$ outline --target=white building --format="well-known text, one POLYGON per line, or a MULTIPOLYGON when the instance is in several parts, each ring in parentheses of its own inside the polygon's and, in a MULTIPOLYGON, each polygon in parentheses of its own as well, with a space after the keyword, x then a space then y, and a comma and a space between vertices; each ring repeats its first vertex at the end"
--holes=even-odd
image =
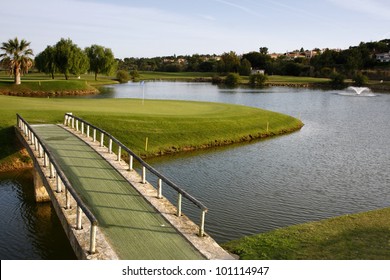
POLYGON ((376 54, 376 59, 380 62, 390 62, 390 50, 388 53, 384 53, 376 54))

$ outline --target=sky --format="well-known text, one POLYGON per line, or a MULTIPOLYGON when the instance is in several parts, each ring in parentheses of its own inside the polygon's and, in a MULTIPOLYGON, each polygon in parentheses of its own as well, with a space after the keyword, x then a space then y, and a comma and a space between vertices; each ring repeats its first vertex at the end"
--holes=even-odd
POLYGON ((378 41, 390 37, 390 0, 324 0, 318 1, 304 0, 135 0, 20 0, 16 2, 2 1, 0 12, 0 43, 16 37, 29 41, 35 54, 42 51, 49 45, 54 45, 62 38, 69 38, 82 49, 95 43, 111 49, 117 58, 134 57, 147 57, 201 54, 220 54, 231 51, 241 54, 253 51, 258 51, 260 47, 267 47, 270 52, 283 53, 297 49, 330 48, 338 48, 345 49, 363 42, 378 41))

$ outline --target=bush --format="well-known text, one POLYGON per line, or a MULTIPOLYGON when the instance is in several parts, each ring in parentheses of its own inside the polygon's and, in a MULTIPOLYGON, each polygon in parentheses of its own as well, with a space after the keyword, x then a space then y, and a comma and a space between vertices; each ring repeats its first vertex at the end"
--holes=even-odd
POLYGON ((238 74, 234 73, 230 73, 226 76, 225 80, 225 84, 228 86, 232 86, 233 87, 238 85, 240 81, 240 76, 238 74))
POLYGON ((331 82, 330 82, 333 88, 344 88, 345 86, 345 81, 344 83, 345 77, 343 74, 337 73, 333 73, 330 78, 331 78, 331 82))
POLYGON ((135 82, 139 81, 140 75, 138 71, 137 70, 133 70, 131 71, 130 72, 131 79, 134 83, 135 82))
POLYGON ((212 78, 212 84, 221 84, 223 83, 223 79, 218 75, 214 75, 212 78))
POLYGON ((124 70, 119 70, 117 73, 117 80, 121 83, 126 83, 130 81, 130 76, 128 72, 124 70))
POLYGON ((266 81, 268 80, 268 77, 269 76, 258 73, 259 74, 253 74, 249 76, 249 84, 254 87, 262 87, 264 86, 266 81))
POLYGON ((359 87, 363 86, 368 83, 368 79, 369 80, 367 76, 366 76, 361 73, 358 73, 353 77, 354 85, 359 87))

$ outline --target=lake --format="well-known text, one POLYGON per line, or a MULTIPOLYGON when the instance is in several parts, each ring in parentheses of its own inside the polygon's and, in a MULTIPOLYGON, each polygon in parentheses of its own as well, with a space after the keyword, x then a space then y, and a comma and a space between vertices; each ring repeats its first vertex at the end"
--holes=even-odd
MULTIPOLYGON (((153 166, 208 206, 209 211, 206 217, 206 232, 221 243, 247 235, 265 232, 276 228, 345 214, 361 212, 390 206, 390 175, 389 171, 390 151, 390 94, 377 94, 371 97, 343 95, 344 91, 300 89, 281 87, 261 89, 238 88, 228 89, 205 83, 161 82, 146 82, 143 87, 137 83, 132 83, 105 87, 104 92, 95 98, 140 98, 145 102, 149 99, 169 99, 207 101, 239 104, 262 108, 287 114, 301 119, 305 125, 299 132, 263 140, 221 148, 216 148, 148 160, 153 166)), ((198 213, 184 208, 184 212, 194 219, 198 220, 198 213)), ((3 195, 4 179, 0 179, 0 195, 3 195)), ((16 223, 30 223, 25 219, 19 219, 16 223)))

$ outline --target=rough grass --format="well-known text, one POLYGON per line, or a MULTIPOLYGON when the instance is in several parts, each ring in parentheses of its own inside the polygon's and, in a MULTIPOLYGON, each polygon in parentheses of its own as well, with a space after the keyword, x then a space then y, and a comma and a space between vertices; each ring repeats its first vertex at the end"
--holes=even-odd
POLYGON ((377 260, 390 259, 390 208, 333 218, 317 222, 313 222, 279 229, 266 233, 246 237, 224 244, 223 247, 233 253, 239 255, 240 259, 247 259, 251 260, 264 259, 286 260, 299 259, 310 260, 314 259, 319 260, 357 260, 361 259, 370 260, 377 260))
POLYGON ((20 113, 29 123, 63 123, 64 112, 71 112, 75 115, 79 116, 109 132, 138 154, 145 156, 151 156, 161 154, 228 144, 287 132, 299 129, 303 124, 295 118, 281 114, 259 109, 242 106, 215 103, 150 100, 122 99, 89 99, 39 98, 0 96, 0 144, 2 148, 0 154, 0 164, 7 156, 11 156, 18 151, 13 134, 12 127, 16 121, 16 113, 20 113), (148 136, 148 150, 145 152, 145 140, 148 136))

